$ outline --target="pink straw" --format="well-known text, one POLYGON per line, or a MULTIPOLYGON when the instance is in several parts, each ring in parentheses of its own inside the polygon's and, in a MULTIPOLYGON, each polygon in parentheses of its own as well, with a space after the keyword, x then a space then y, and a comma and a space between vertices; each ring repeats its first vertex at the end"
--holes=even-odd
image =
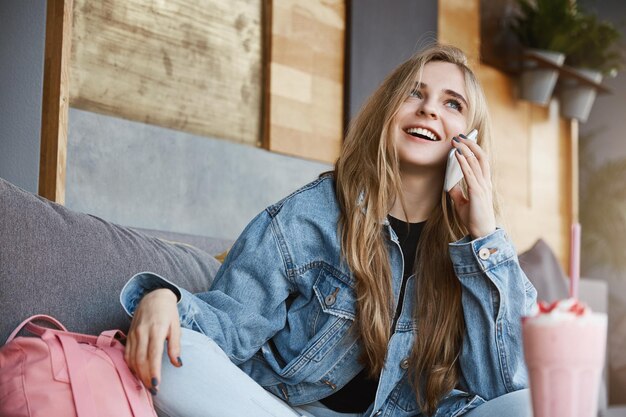
POLYGON ((580 256, 581 234, 581 225, 578 223, 573 223, 571 229, 570 263, 570 298, 578 299, 578 291, 580 275, 580 256))

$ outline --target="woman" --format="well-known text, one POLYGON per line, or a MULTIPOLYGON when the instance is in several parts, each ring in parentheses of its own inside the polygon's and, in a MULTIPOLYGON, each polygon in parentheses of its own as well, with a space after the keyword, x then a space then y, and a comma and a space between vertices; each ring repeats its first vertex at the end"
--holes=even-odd
POLYGON ((389 75, 352 122, 335 169, 262 212, 246 228, 229 253, 209 292, 193 295, 157 275, 146 273, 133 277, 122 291, 122 303, 133 318, 126 350, 126 362, 156 396, 155 403, 168 416, 391 416, 526 415, 528 408, 527 376, 523 361, 520 320, 536 302, 536 292, 521 270, 513 246, 496 223, 488 150, 490 132, 485 97, 462 52, 451 46, 434 46, 413 56, 389 75), (453 149, 465 177, 466 191, 458 184, 448 193, 442 190, 449 150, 453 149), (478 143, 465 139, 464 132, 478 129, 478 143))

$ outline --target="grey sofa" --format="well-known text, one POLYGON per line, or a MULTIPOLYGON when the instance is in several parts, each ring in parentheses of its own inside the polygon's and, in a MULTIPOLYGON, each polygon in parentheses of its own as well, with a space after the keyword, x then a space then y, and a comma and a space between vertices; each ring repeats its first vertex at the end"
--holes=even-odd
MULTIPOLYGON (((4 342, 9 334, 23 319, 35 314, 48 314, 57 318, 72 331, 96 334, 104 330, 116 328, 126 332, 130 323, 119 303, 119 293, 126 281, 137 272, 152 271, 168 278, 192 292, 207 290, 220 264, 214 256, 228 249, 233 241, 198 236, 123 227, 90 215, 76 212, 25 191, 0 178, 0 311, 2 318, 0 325, 0 345, 4 342)), ((565 276, 548 245, 540 240, 531 248, 520 255, 520 264, 537 289, 540 299, 549 301, 567 296, 565 276)), ((594 310, 606 311, 607 290, 605 282, 582 280, 580 297, 589 302, 594 310)), ((607 411, 604 383, 600 395, 599 416, 621 416, 625 414, 607 411)))

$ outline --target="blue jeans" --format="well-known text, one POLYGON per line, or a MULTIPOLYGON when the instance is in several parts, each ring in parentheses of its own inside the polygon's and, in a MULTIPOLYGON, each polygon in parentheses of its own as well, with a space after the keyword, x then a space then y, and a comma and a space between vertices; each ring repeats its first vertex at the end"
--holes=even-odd
POLYGON ((298 407, 292 407, 264 389, 229 360, 227 356, 215 342, 198 332, 183 328, 181 335, 181 357, 184 365, 180 368, 172 366, 166 353, 163 357, 161 380, 158 393, 154 398, 154 403, 160 417, 303 417, 361 417, 361 414, 346 414, 334 412, 318 402, 298 407))
POLYGON ((496 416, 519 417, 532 417, 532 408, 529 388, 521 390, 514 391, 493 399, 470 411, 463 416, 467 417, 491 417, 496 416))
MULTIPOLYGON (((370 415, 371 409, 363 414, 353 414, 339 413, 329 409, 319 402, 293 407, 264 389, 229 360, 227 356, 215 342, 200 333, 183 328, 181 335, 181 355, 184 365, 180 369, 171 365, 167 353, 163 356, 161 381, 158 394, 153 398, 159 417, 240 417, 244 416, 265 417, 362 417, 370 415)), ((528 390, 514 392, 492 400, 469 412, 466 417, 480 417, 504 415, 511 417, 529 417, 530 402, 528 390)))

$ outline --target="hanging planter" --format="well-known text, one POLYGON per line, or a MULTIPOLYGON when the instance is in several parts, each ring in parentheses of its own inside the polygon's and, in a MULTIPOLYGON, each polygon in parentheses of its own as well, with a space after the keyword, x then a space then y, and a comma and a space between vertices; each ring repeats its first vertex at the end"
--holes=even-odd
POLYGON ((516 0, 517 10, 509 25, 523 50, 520 84, 520 98, 545 106, 548 104, 557 81, 560 69, 564 63, 566 51, 571 40, 568 35, 575 19, 575 8, 570 0, 516 0))
POLYGON ((559 75, 558 67, 561 67, 566 56, 562 53, 536 49, 526 49, 522 63, 523 70, 520 80, 520 94, 521 98, 544 106, 548 104, 551 97, 559 75))
MULTIPOLYGON (((566 78, 561 81, 559 91, 560 113, 563 117, 576 119, 582 123, 586 122, 596 97, 597 93, 597 88, 589 83, 585 83, 575 78, 566 78)), ((575 69, 570 69, 581 77, 598 84, 602 81, 603 74, 599 71, 584 69, 575 69)))
POLYGON ((609 22, 601 21, 597 15, 579 12, 576 17, 575 24, 571 35, 573 40, 568 51, 565 63, 570 76, 562 80, 559 87, 560 111, 562 116, 576 119, 581 122, 586 122, 598 92, 608 90, 601 83, 603 76, 616 74, 618 69, 622 67, 623 61, 619 48, 620 32, 609 22))

